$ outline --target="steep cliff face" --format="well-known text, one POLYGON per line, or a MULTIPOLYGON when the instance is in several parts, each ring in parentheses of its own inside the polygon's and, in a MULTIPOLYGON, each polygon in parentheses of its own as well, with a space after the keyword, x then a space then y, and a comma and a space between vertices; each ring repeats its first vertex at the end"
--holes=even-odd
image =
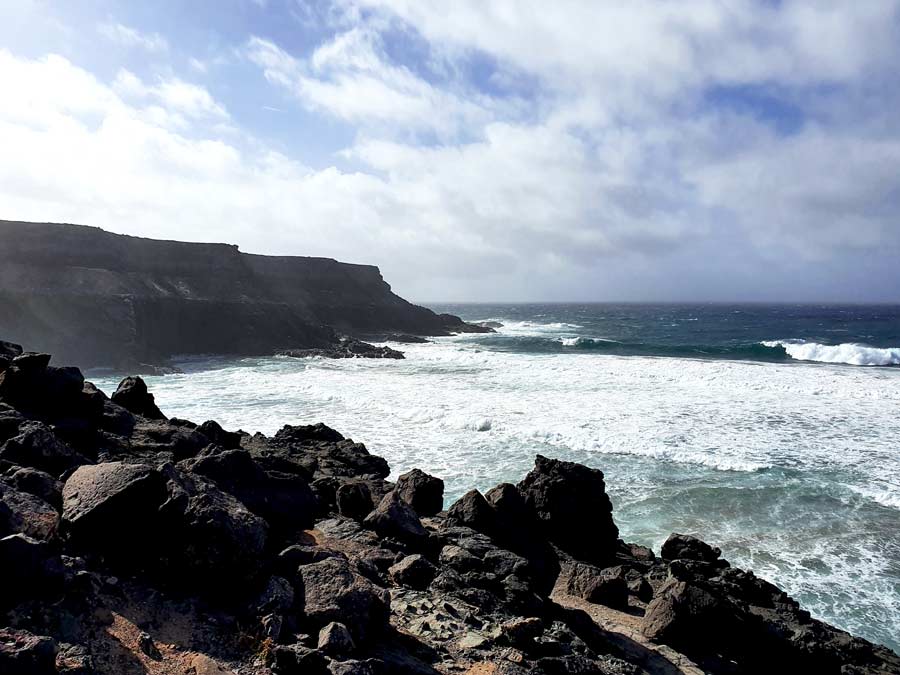
POLYGON ((342 263, 325 258, 259 256, 241 253, 235 245, 161 241, 114 234, 96 228, 74 225, 0 221, 0 333, 83 367, 129 365, 136 362, 158 362, 176 354, 267 354, 279 349, 327 346, 334 341, 334 330, 351 334, 400 332, 435 335, 472 329, 458 318, 434 313, 394 295, 376 267, 342 263))

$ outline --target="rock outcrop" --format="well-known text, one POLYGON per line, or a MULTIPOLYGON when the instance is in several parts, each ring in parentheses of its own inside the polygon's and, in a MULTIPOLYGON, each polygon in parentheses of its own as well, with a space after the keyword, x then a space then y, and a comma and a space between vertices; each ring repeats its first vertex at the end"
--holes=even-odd
MULTIPOLYGON (((445 335, 455 332, 490 331, 412 304, 394 294, 375 266, 342 263, 326 258, 261 256, 241 253, 236 246, 152 240, 109 233, 97 228, 75 225, 0 221, 0 334, 55 355, 59 361, 85 367, 103 366, 153 373, 174 354, 229 354, 270 355, 279 350, 308 350, 328 356, 377 356, 397 358, 398 352, 377 350, 368 353, 361 343, 341 344, 339 335, 445 335)), ((15 358, 15 344, 0 348, 0 363, 15 358)))
POLYGON ((0 673, 89 674, 425 675, 463 673, 470 675, 813 672, 839 675, 900 673, 900 656, 816 620, 779 588, 724 561, 720 550, 690 535, 672 534, 657 557, 650 549, 619 540, 602 473, 592 468, 538 456, 533 470, 517 485, 503 483, 483 494, 473 489, 443 512, 443 482, 415 469, 390 482, 388 463, 326 425, 287 426, 271 437, 224 430, 218 423, 166 418, 140 380, 128 378, 111 401, 72 369, 53 369, 46 358, 0 344, 0 571, 0 673))

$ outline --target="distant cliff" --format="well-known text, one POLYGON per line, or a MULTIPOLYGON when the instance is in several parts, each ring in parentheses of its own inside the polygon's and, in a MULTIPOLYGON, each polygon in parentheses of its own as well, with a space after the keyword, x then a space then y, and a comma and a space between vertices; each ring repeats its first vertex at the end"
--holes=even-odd
POLYGON ((102 366, 129 367, 136 363, 159 363, 176 354, 268 354, 281 349, 327 347, 335 341, 335 331, 350 334, 404 333, 438 335, 478 329, 453 316, 436 314, 394 295, 376 267, 343 263, 327 258, 262 256, 241 253, 235 245, 163 241, 113 234, 92 226, 0 221, 0 334, 84 367, 102 366))

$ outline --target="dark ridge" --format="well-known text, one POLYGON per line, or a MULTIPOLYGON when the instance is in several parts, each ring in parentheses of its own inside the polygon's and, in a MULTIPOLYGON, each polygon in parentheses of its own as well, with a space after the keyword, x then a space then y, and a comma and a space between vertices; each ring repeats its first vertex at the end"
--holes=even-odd
POLYGON ((0 333, 83 368, 104 366, 132 370, 140 364, 160 364, 179 354, 268 355, 280 350, 326 350, 337 346, 342 335, 382 334, 445 335, 455 332, 486 331, 450 315, 438 315, 426 308, 413 305, 392 292, 376 267, 344 263, 325 258, 264 256, 241 253, 235 245, 163 241, 116 234, 81 225, 0 221, 0 333))

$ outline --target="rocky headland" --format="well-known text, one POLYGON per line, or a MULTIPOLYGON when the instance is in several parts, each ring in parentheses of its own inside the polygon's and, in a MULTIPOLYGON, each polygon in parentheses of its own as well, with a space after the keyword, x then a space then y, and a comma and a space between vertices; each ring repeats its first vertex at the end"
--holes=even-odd
POLYGON ((474 489, 444 510, 443 481, 414 468, 391 482, 388 463, 326 425, 286 426, 270 437, 165 416, 140 377, 126 377, 110 398, 86 381, 77 368, 50 366, 50 356, 0 342, 0 674, 148 674, 209 675, 224 673, 365 675, 459 673, 471 675, 693 673, 900 673, 900 656, 816 620, 776 586, 726 562, 718 549, 690 536, 673 534, 658 552, 620 540, 601 471, 541 456, 520 483, 499 485, 483 494, 474 489))
POLYGON ((395 335, 434 336, 491 330, 410 303, 394 294, 375 266, 344 263, 324 258, 251 255, 232 245, 163 241, 120 235, 81 225, 0 221, 0 336, 52 354, 62 363, 71 363, 83 368, 109 367, 128 372, 159 372, 172 356, 198 354, 267 356, 283 350, 305 350, 324 356, 378 356, 374 353, 353 353, 344 348, 343 337, 395 335))

